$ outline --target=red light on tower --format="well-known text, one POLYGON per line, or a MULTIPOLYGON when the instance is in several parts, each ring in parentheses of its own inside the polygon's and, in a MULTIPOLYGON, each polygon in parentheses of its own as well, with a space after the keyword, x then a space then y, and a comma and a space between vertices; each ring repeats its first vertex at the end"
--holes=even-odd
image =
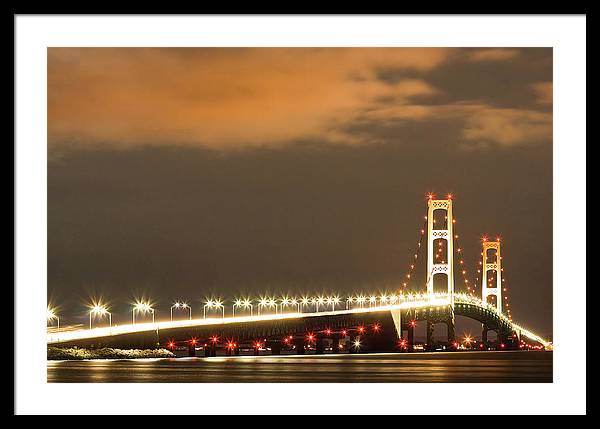
POLYGON ((453 196, 452 195, 450 192, 447 196, 447 199, 451 200, 453 196))
POLYGON ((414 327, 416 326, 416 322, 415 320, 411 320, 410 323, 411 326, 414 327))
POLYGON ((482 236, 481 241, 483 242, 487 242, 488 240, 487 236, 482 236))
POLYGON ((435 196, 434 194, 430 192, 430 193, 427 194, 427 198, 430 200, 432 200, 435 196))
POLYGON ((361 325, 358 329, 359 332, 362 333, 364 332, 364 327, 362 326, 361 325))
POLYGON ((175 347, 175 343, 173 341, 169 341, 167 345, 167 347, 171 349, 175 347))
POLYGON ((326 331, 325 331, 327 335, 330 335, 331 333, 331 329, 326 329, 326 331))
POLYGON ((346 336, 347 335, 347 331, 346 330, 342 330, 342 332, 341 332, 343 336, 346 336))
POLYGON ((373 331, 378 332, 380 328, 380 325, 376 323, 376 324, 373 325, 373 331))
POLYGON ((192 345, 195 345, 197 342, 198 341, 194 338, 192 338, 191 341, 190 341, 192 345))

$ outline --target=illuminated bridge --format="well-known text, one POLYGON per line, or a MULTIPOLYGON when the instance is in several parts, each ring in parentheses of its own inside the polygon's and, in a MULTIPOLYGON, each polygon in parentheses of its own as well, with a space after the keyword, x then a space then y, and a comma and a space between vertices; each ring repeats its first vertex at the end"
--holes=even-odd
MULTIPOLYGON (((418 323, 425 323, 427 334, 426 346, 431 350, 434 324, 447 325, 448 344, 450 349, 459 347, 455 337, 455 316, 463 316, 480 322, 482 326, 482 341, 479 346, 486 347, 488 330, 496 332, 498 348, 515 349, 531 346, 527 341, 546 349, 552 349, 551 343, 512 321, 505 292, 500 244, 500 240, 490 241, 483 239, 480 266, 482 297, 477 297, 467 279, 452 213, 452 197, 440 200, 428 197, 427 228, 427 275, 426 290, 421 293, 407 293, 403 291, 387 295, 347 297, 321 297, 298 299, 260 299, 258 303, 248 300, 236 300, 232 308, 232 315, 226 317, 224 304, 218 300, 209 300, 204 307, 203 318, 192 318, 191 308, 185 304, 176 303, 171 309, 171 321, 154 321, 154 310, 148 303, 138 303, 132 310, 132 324, 112 326, 111 315, 107 309, 97 304, 90 309, 90 328, 71 331, 56 329, 47 334, 47 344, 63 347, 166 348, 187 347, 190 356, 195 356, 198 349, 206 356, 216 356, 218 348, 229 355, 239 354, 241 348, 254 350, 257 355, 260 349, 270 349, 272 354, 279 354, 284 350, 291 350, 303 355, 308 350, 324 353, 383 351, 412 351, 414 347, 414 330, 418 323), (463 276, 466 292, 454 292, 455 264, 463 276), (111 326, 92 328, 92 317, 108 316, 111 326), (189 320, 173 320, 173 308, 177 310, 189 310, 189 320), (135 323, 136 312, 152 314, 153 322, 135 323), (437 275, 443 278, 444 291, 434 290, 434 279, 437 275), (206 317, 206 309, 221 313, 218 317, 206 317), (441 210, 443 217, 436 217, 441 210)), ((414 272, 425 231, 424 227, 402 288, 406 288, 414 272)), ((60 321, 57 315, 50 312, 49 319, 60 321)))

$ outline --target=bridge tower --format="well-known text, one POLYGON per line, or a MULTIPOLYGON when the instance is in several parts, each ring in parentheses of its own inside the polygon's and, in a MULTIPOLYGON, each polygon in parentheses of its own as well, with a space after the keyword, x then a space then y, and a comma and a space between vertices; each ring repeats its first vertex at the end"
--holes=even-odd
POLYGON ((446 320, 427 320, 427 346, 429 349, 432 345, 433 323, 446 323, 448 343, 454 342, 455 334, 454 303, 454 254, 453 250, 454 236, 453 227, 454 221, 452 207, 452 199, 450 194, 446 199, 434 199, 433 195, 429 195, 428 201, 427 224, 427 286, 427 294, 432 297, 434 293, 434 280, 435 276, 445 274, 447 281, 447 291, 450 309, 450 317, 446 320), (446 250, 447 260, 440 263, 434 259, 434 247, 437 240, 444 240, 446 244, 446 250), (444 225, 436 225, 434 215, 437 210, 443 210, 445 214, 445 220, 444 225))
POLYGON ((502 268, 500 248, 501 249, 500 240, 490 241, 484 238, 482 241, 482 292, 482 300, 484 304, 487 304, 487 300, 489 296, 496 296, 496 307, 498 312, 502 313, 502 268), (495 286, 491 287, 488 287, 488 271, 492 271, 495 276, 495 286), (488 249, 495 249, 496 253, 495 257, 495 261, 489 262, 488 259, 488 249))
POLYGON ((454 280, 453 227, 452 199, 434 199, 431 195, 428 200, 428 204, 427 223, 428 227, 427 232, 427 250, 428 254, 427 261, 427 293, 432 296, 434 292, 434 277, 439 274, 446 274, 447 280, 447 293, 453 310, 454 308, 454 280), (435 240, 446 240, 447 260, 442 263, 434 262, 434 248, 435 240), (434 212, 438 210, 443 210, 446 215, 446 226, 434 225, 434 212))

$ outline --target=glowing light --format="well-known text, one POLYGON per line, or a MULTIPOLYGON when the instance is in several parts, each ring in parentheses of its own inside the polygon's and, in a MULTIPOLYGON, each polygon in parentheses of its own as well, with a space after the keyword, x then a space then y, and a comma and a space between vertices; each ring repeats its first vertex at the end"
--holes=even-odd
POLYGON ((54 309, 50 308, 48 308, 47 311, 47 319, 48 321, 56 319, 57 317, 54 309))
POLYGON ((103 305, 99 304, 93 304, 90 308, 90 312, 95 315, 103 315, 108 313, 108 312, 107 308, 103 305))

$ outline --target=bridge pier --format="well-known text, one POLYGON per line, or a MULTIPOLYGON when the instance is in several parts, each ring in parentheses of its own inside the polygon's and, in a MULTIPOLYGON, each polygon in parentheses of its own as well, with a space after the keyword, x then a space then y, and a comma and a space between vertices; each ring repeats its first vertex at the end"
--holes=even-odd
POLYGON ((204 356, 207 357, 216 357, 216 347, 214 343, 206 343, 206 344, 204 347, 204 356))
POLYGON ((333 334, 331 337, 331 345, 332 353, 335 354, 339 353, 340 334, 333 334))
POLYGON ((482 330, 482 342, 487 349, 488 343, 488 326, 484 324, 482 330))
POLYGON ((454 320, 450 319, 446 322, 447 328, 447 340, 452 349, 453 346, 454 348, 453 344, 455 341, 455 325, 454 320))
POLYGON ((348 353, 353 354, 358 352, 358 350, 355 346, 355 342, 358 337, 357 335, 353 334, 349 334, 349 340, 347 348, 348 348, 348 353))
POLYGON ((408 344, 407 351, 409 352, 413 352, 414 350, 414 324, 410 323, 407 330, 408 332, 408 344))
POLYGON ((433 336, 434 328, 434 324, 431 320, 427 320, 426 333, 427 334, 426 345, 428 351, 434 351, 433 336))
POLYGON ((281 353, 282 346, 281 342, 277 341, 273 341, 275 342, 269 342, 268 345, 271 349, 271 354, 274 355, 280 355, 281 353))
POLYGON ((294 338, 293 341, 294 346, 295 344, 296 351, 298 355, 304 355, 305 353, 304 344, 305 346, 304 338, 300 337, 301 338, 294 338))
POLYGON ((315 339, 315 348, 316 354, 324 354, 325 348, 324 339, 322 335, 317 335, 315 339))

